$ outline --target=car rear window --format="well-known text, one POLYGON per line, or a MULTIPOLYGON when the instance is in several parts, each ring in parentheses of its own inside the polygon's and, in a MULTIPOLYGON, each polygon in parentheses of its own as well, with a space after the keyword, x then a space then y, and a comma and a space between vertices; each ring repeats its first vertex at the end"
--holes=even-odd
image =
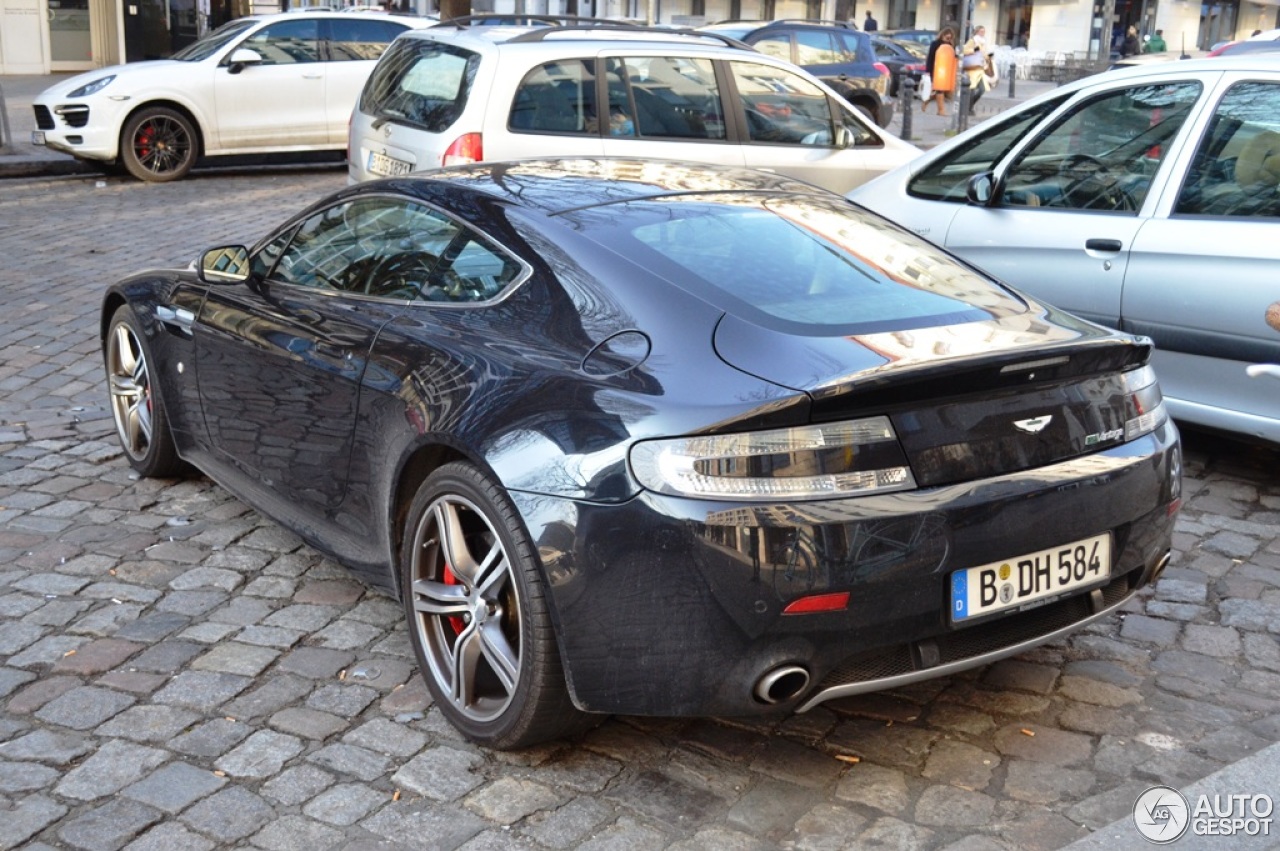
POLYGON ((592 238, 729 312, 759 323, 798 333, 831 333, 834 326, 846 333, 871 333, 977 321, 1025 312, 1025 305, 1015 296, 923 240, 888 221, 837 198, 827 199, 811 196, 699 193, 605 205, 561 214, 592 238))
POLYGON ((362 94, 359 107, 362 113, 380 118, 388 118, 419 127, 429 132, 442 132, 450 127, 464 110, 480 60, 480 55, 458 47, 424 39, 407 39, 393 43, 376 66, 362 94))

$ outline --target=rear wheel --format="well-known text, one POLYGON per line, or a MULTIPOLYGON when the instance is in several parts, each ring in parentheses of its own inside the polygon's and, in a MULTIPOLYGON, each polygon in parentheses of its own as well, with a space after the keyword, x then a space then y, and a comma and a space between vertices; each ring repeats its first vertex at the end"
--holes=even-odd
POLYGON ((153 372, 154 362, 139 323, 131 307, 122 304, 112 316, 104 347, 104 358, 111 408, 119 439, 130 464, 144 477, 171 477, 185 470, 185 465, 178 456, 153 372))
POLYGON ((198 153, 197 137, 193 124, 182 114, 166 107, 151 107, 140 110, 128 119, 122 132, 120 158, 126 169, 135 177, 143 181, 162 182, 179 179, 185 176, 194 164, 198 153))
POLYGON ((570 700, 533 548, 504 490, 469 463, 446 464, 430 476, 412 501, 401 550, 401 580, 410 636, 424 676, 437 705, 454 726, 476 743, 499 749, 520 748, 581 730, 591 718, 575 708, 570 700))

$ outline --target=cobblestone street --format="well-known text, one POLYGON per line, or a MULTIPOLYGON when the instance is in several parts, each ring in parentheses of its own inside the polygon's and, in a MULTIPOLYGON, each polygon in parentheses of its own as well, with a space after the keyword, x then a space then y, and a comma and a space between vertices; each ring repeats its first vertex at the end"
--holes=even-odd
POLYGON ((98 302, 105 284, 142 267, 185 265, 204 247, 254 239, 346 179, 342 169, 213 170, 171 185, 92 177, 0 181, 0 849, 331 849, 708 849, 1054 849, 1129 814, 1138 795, 1151 785, 1185 786, 1280 741, 1280 452, 1186 432, 1186 477, 1173 566, 1122 615, 1103 620, 1065 641, 993 666, 897 691, 831 702, 807 714, 773 720, 612 718, 578 739, 515 753, 488 752, 463 741, 432 706, 414 665, 400 607, 203 478, 140 481, 122 457, 106 405, 98 338, 98 302))

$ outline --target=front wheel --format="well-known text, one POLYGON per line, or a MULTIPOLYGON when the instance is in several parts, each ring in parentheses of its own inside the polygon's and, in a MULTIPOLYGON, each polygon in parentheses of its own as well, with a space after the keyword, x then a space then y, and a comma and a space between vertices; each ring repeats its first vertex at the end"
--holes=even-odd
POLYGON ((533 548, 514 508, 503 489, 470 464, 448 463, 428 477, 411 504, 400 555, 402 590, 412 644, 433 699, 451 723, 472 741, 498 750, 523 747, 579 731, 590 720, 570 700, 533 548))
POLYGON ((191 122, 181 113, 165 107, 143 108, 128 119, 122 132, 120 157, 126 169, 137 179, 150 182, 164 182, 180 179, 188 173, 194 164, 198 154, 197 134, 191 122))
POLYGON ((171 477, 184 471, 187 467, 179 458, 156 382, 155 365, 143 331, 131 307, 122 304, 112 315, 104 345, 104 361, 111 408, 119 439, 130 464, 144 477, 171 477))

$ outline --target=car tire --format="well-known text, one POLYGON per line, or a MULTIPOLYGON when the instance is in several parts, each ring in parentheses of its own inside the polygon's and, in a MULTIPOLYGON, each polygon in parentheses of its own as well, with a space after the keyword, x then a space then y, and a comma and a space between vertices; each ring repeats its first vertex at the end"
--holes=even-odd
POLYGON ((163 107, 149 107, 140 110, 129 117, 124 126, 120 142, 120 158, 127 171, 137 179, 150 182, 165 182, 180 179, 188 173, 197 159, 199 144, 194 126, 186 116, 175 110, 163 107))
POLYGON ((427 686, 445 717, 471 741, 496 749, 519 748, 578 732, 591 724, 593 717, 577 709, 570 699, 535 551, 506 491, 471 464, 456 462, 439 467, 421 486, 410 506, 400 551, 401 586, 411 641, 427 686))
POLYGON ((169 426, 159 386, 155 379, 154 359, 136 314, 130 306, 122 305, 112 314, 104 344, 104 360, 110 404, 119 439, 129 464, 143 477, 170 478, 185 471, 186 465, 179 457, 169 426))

